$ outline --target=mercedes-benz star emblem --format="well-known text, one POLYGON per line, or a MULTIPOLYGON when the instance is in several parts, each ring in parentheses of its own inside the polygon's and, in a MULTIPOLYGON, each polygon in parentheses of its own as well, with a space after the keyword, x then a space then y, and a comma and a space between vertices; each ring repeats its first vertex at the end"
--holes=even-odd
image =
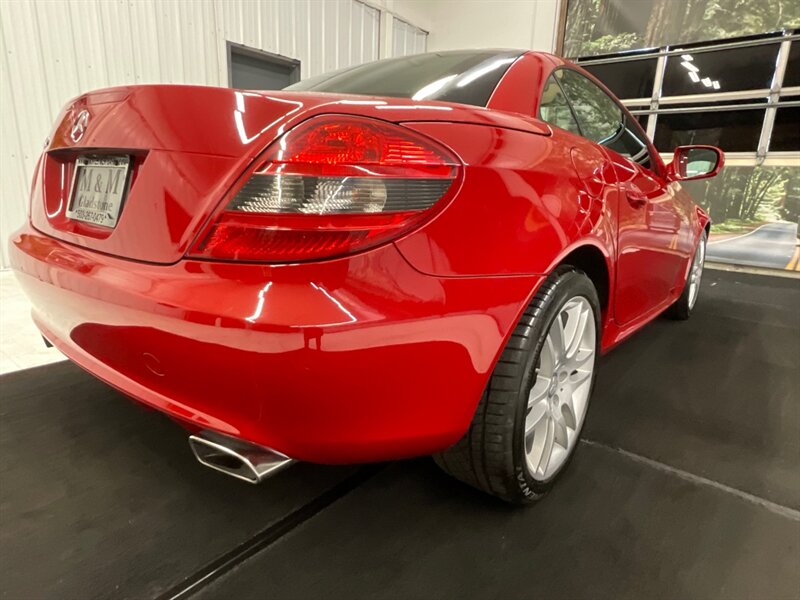
POLYGON ((73 142, 76 143, 81 139, 85 132, 88 125, 89 117, 90 116, 88 111, 84 109, 77 116, 74 121, 70 132, 70 136, 73 142))

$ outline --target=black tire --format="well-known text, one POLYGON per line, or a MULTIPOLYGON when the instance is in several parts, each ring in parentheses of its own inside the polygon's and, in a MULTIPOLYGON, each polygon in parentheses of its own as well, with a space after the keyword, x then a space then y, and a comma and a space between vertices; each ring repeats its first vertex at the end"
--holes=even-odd
MULTIPOLYGON (((536 481, 528 468, 524 446, 524 429, 528 395, 536 379, 536 368, 540 352, 552 324, 561 309, 571 299, 582 295, 587 299, 594 312, 596 331, 596 344, 593 367, 599 354, 600 326, 600 311, 597 293, 590 279, 582 272, 570 266, 563 266, 556 269, 541 286, 522 316, 501 355, 478 405, 469 430, 454 446, 434 456, 436 463, 447 473, 465 483, 507 501, 519 504, 530 503, 540 498, 549 490, 568 464, 579 444, 575 444, 571 454, 560 468, 546 481, 536 481)), ((596 369, 593 369, 589 395, 593 388, 596 369)))
MULTIPOLYGON (((701 235, 690 265, 681 295, 664 313, 667 317, 676 320, 687 320, 691 315, 693 309, 696 304, 697 296, 693 303, 691 300, 690 287, 689 283, 694 262, 698 257, 698 253, 702 253, 700 260, 702 261, 700 269, 701 275, 703 267, 707 237, 705 229, 701 235)), ((700 281, 698 281, 698 286, 700 285, 700 281)), ((699 297, 699 289, 697 293, 699 297)))

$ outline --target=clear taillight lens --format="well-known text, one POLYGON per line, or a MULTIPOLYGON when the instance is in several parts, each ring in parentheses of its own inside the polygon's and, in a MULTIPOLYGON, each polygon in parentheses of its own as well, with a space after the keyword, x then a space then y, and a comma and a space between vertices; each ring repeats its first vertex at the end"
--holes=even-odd
POLYGON ((323 116, 309 119, 287 133, 274 143, 260 159, 243 184, 200 236, 190 254, 200 257, 246 261, 285 262, 320 259, 351 253, 394 239, 425 219, 447 194, 458 174, 459 163, 451 153, 431 140, 400 126, 368 118, 341 116, 323 116))

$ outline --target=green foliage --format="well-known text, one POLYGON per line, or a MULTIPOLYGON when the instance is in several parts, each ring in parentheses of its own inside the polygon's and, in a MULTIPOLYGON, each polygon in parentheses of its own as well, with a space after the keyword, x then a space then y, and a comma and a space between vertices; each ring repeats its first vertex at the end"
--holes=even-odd
POLYGON ((696 182, 688 182, 687 187, 695 200, 708 210, 714 222, 720 225, 730 222, 735 227, 749 223, 779 220, 782 216, 782 208, 785 203, 787 181, 798 175, 796 168, 786 167, 726 167, 716 179, 696 182))
POLYGON ((795 0, 706 0, 707 4, 701 27, 693 31, 695 39, 714 39, 747 35, 762 33, 787 28, 797 27, 800 23, 800 3, 795 0))
POLYGON ((730 219, 722 223, 713 223, 712 230, 712 234, 730 234, 743 233, 752 230, 763 222, 756 220, 755 221, 736 219, 730 219))
POLYGON ((800 0, 639 0, 629 3, 617 3, 625 9, 603 27, 597 27, 603 13, 616 0, 570 0, 565 35, 565 54, 569 56, 586 56, 644 47, 646 45, 663 45, 720 39, 768 32, 788 28, 800 28, 800 0), (632 19, 626 19, 624 11, 640 12, 642 18, 647 19, 647 30, 653 29, 651 39, 645 40, 645 31, 630 31, 632 19))
POLYGON ((643 42, 643 36, 637 33, 630 33, 626 32, 615 35, 605 35, 595 40, 591 40, 584 43, 583 50, 589 55, 610 53, 642 47, 643 42))

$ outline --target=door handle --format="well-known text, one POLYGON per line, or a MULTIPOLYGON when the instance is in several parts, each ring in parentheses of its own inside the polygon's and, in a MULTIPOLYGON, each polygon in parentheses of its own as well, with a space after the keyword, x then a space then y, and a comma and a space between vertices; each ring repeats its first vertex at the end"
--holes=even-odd
POLYGON ((626 198, 631 205, 635 207, 640 207, 645 205, 647 201, 647 198, 644 194, 638 187, 634 186, 626 186, 625 194, 626 198))

